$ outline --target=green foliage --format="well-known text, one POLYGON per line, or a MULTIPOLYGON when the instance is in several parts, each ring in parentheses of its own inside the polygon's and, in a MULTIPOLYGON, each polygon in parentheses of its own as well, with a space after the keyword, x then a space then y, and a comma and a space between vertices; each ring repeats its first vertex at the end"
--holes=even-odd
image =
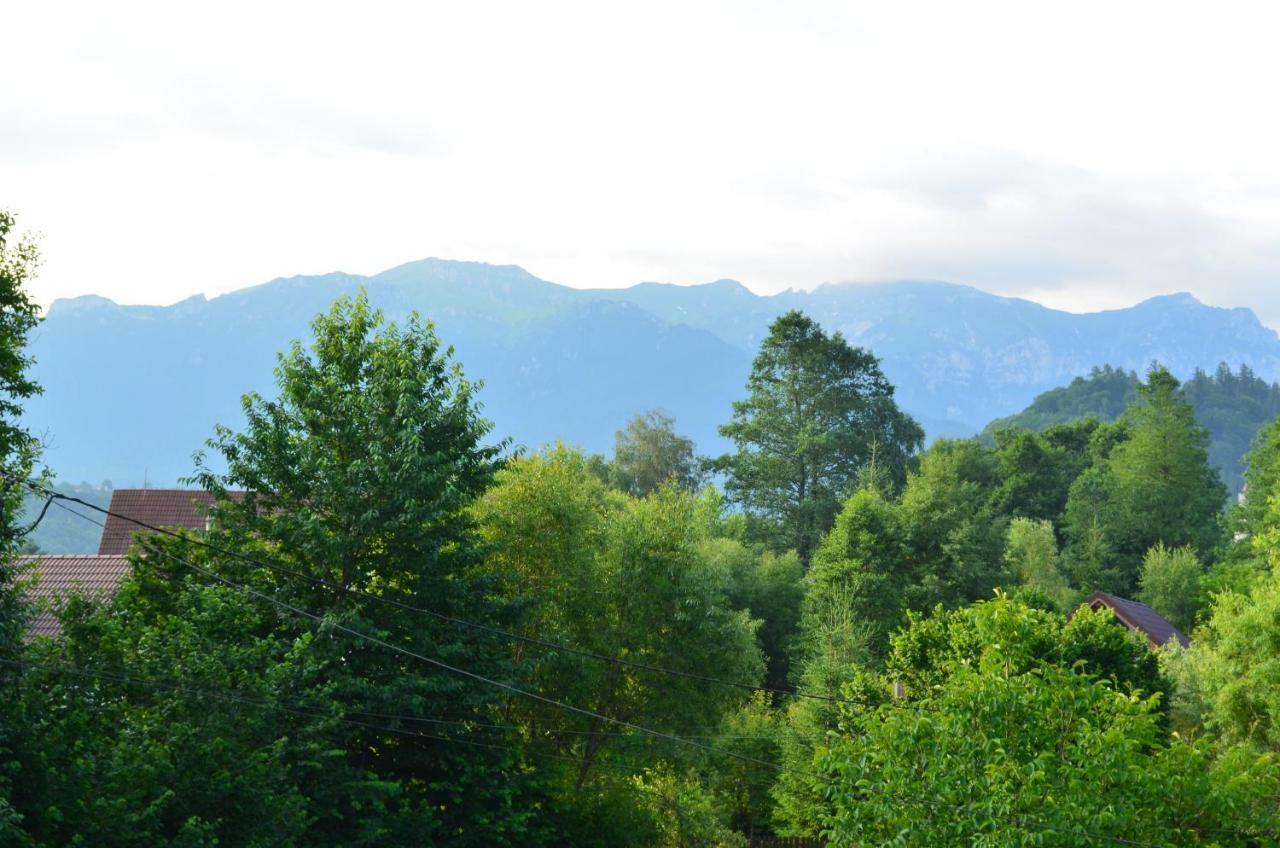
POLYGON ((1145 555, 1140 575, 1138 599, 1149 605, 1174 625, 1189 632, 1202 605, 1201 582, 1205 570, 1193 548, 1187 547, 1171 549, 1158 544, 1145 555))
POLYGON ((655 848, 685 848, 690 845, 705 848, 746 848, 748 839, 726 826, 722 812, 717 809, 717 799, 693 771, 679 774, 670 768, 661 766, 648 770, 634 780, 640 791, 640 800, 657 826, 657 839, 650 844, 655 848))
POLYGON ((1243 474, 1245 487, 1238 502, 1232 510, 1230 516, 1232 528, 1238 533, 1255 534, 1265 530, 1272 500, 1280 493, 1280 416, 1257 433, 1250 451, 1245 455, 1246 468, 1243 474))
POLYGON ((1197 421, 1208 430, 1210 436, 1208 449, 1210 466, 1218 468, 1229 492, 1239 492, 1245 480, 1246 455, 1263 427, 1280 415, 1280 385, 1266 382, 1244 364, 1235 372, 1223 362, 1212 375, 1198 369, 1182 388, 1183 395, 1194 410, 1197 421))
POLYGON ((924 697, 964 669, 998 669, 1004 674, 1022 674, 1041 666, 1077 667, 1094 676, 1111 680, 1120 690, 1148 695, 1168 692, 1172 684, 1161 674, 1156 657, 1143 639, 1116 624, 1109 610, 1076 609, 1068 622, 1058 613, 1034 608, 1001 594, 996 599, 951 611, 936 609, 931 616, 909 615, 907 624, 893 638, 891 652, 886 662, 886 674, 901 685, 908 699, 924 697))
POLYGON ((992 496, 994 507, 1001 515, 1058 522, 1066 506, 1071 485, 1089 465, 1108 440, 1098 437, 1100 425, 1097 419, 1089 418, 1069 423, 1053 425, 1039 432, 1029 432, 1010 428, 997 431, 994 440, 995 459, 998 465, 999 482, 992 496))
POLYGON ((205 585, 154 552, 163 550, 183 555, 183 544, 157 542, 151 556, 133 560, 133 570, 108 609, 74 597, 63 614, 64 639, 37 644, 27 657, 35 665, 21 677, 18 700, 28 728, 17 758, 24 766, 24 778, 17 800, 28 836, 38 845, 84 844, 158 846, 233 844, 252 846, 300 844, 316 811, 306 796, 325 792, 316 782, 316 767, 324 763, 328 780, 358 778, 359 773, 335 768, 341 736, 342 707, 326 697, 327 664, 317 656, 311 634, 295 637, 296 626, 272 609, 246 603, 243 595, 226 587, 205 585))
POLYGON ((906 591, 906 607, 917 610, 927 609, 939 603, 952 607, 989 596, 1004 580, 1002 551, 1005 534, 1004 520, 991 507, 991 494, 997 483, 999 473, 991 455, 974 440, 953 441, 939 440, 920 456, 919 470, 910 474, 899 504, 900 520, 908 546, 912 580, 906 591))
POLYGON ((1180 685, 1176 715, 1187 728, 1203 727, 1215 738, 1229 744, 1245 743, 1263 750, 1280 752, 1280 577, 1273 572, 1246 594, 1227 592, 1217 596, 1202 627, 1196 629, 1190 650, 1173 653, 1166 661, 1180 685))
POLYGON ((898 508, 875 490, 865 489, 853 495, 845 504, 832 529, 817 550, 809 573, 805 602, 806 615, 811 618, 821 609, 829 607, 832 597, 838 595, 853 617, 865 628, 873 652, 881 653, 889 634, 897 625, 903 612, 907 582, 913 577, 907 531, 902 525, 898 508))
MULTIPOLYGON (((1112 589, 1130 595, 1137 586, 1139 569, 1147 550, 1160 543, 1170 546, 1190 545, 1207 558, 1214 555, 1224 540, 1221 510, 1225 500, 1225 489, 1207 460, 1207 432, 1196 423, 1190 405, 1178 395, 1178 381, 1164 369, 1155 366, 1139 389, 1140 400, 1124 413, 1129 437, 1106 448, 1106 456, 1073 483, 1066 510, 1066 531, 1072 558, 1083 565, 1075 570, 1078 575, 1109 566, 1112 589)), ((1094 437, 1095 447, 1104 448, 1105 429, 1094 437)))
MULTIPOLYGON (((245 396, 245 429, 218 428, 210 445, 228 471, 200 457, 198 481, 219 496, 207 548, 184 539, 151 538, 109 605, 73 597, 62 610, 63 636, 25 641, 18 593, 0 583, 0 638, 27 665, 0 668, 0 843, 20 845, 398 845, 738 846, 770 832, 809 837, 826 827, 834 844, 1078 844, 1084 832, 1168 844, 1258 844, 1275 836, 1279 733, 1274 728, 1280 582, 1265 568, 1280 561, 1279 439, 1261 438, 1249 471, 1260 497, 1236 518, 1253 535, 1206 575, 1200 561, 1219 559, 1223 489, 1209 466, 1208 440, 1186 401, 1253 378, 1221 371, 1186 388, 1157 367, 1119 421, 1055 423, 1039 432, 1000 430, 992 440, 941 440, 917 456, 922 433, 896 406, 876 359, 794 312, 774 322, 726 433, 738 450, 719 461, 728 491, 700 490, 692 444, 656 411, 629 422, 610 462, 561 446, 504 461, 462 370, 425 322, 388 325, 363 296, 337 302, 277 363, 277 397, 245 396), (1191 650, 1155 653, 1104 610, 1072 609, 1084 592, 1101 586, 1140 596, 1184 628, 1212 589, 1220 592, 1191 650), (349 636, 343 627, 542 695, 529 700, 349 636), (314 621, 236 591, 213 574, 319 615, 314 621), (635 727, 694 738, 716 750, 656 739, 635 727), (491 627, 463 627, 414 607, 491 627), (748 691, 759 682, 800 696, 748 691), (545 640, 499 639, 498 628, 545 640)), ((1094 376, 1105 397, 1125 397, 1133 376, 1111 370, 1094 376)), ((35 459, 20 435, 13 437, 19 459, 35 459)))
POLYGON ((747 385, 748 398, 734 403, 733 418, 720 432, 735 443, 736 451, 721 458, 716 466, 726 474, 726 492, 753 518, 757 534, 777 549, 794 548, 805 566, 865 467, 873 463, 901 482, 910 457, 923 441, 921 428, 894 403, 893 388, 881 372, 878 360, 866 350, 850 346, 839 333, 827 336, 815 322, 795 310, 775 320, 754 361, 747 385))
POLYGON ((775 804, 772 792, 775 777, 760 763, 779 765, 781 761, 781 715, 766 694, 758 693, 738 711, 727 714, 715 743, 717 748, 735 753, 750 760, 720 756, 708 762, 712 789, 728 823, 738 832, 750 837, 772 832, 775 804))
POLYGON ((804 598, 803 568, 794 552, 776 554, 757 545, 721 536, 707 536, 700 544, 700 553, 714 567, 724 569, 729 576, 728 601, 731 608, 745 611, 759 623, 757 637, 767 665, 765 685, 775 689, 783 689, 788 685, 790 662, 804 598))
POLYGON ((998 668, 965 668, 921 702, 889 704, 851 720, 849 737, 836 744, 821 764, 833 775, 834 810, 826 821, 831 845, 892 844, 918 846, 953 844, 1074 846, 1098 839, 1128 839, 1154 844, 1249 846, 1280 823, 1264 795, 1277 787, 1277 768, 1269 759, 1216 767, 1206 748, 1164 742, 1152 700, 1123 694, 1084 673, 1057 666, 1044 666, 1009 675, 998 668))
MULTIPOLYGON (((32 361, 27 352, 28 336, 40 321, 40 310, 25 288, 33 278, 39 263, 39 252, 34 240, 28 237, 15 237, 15 215, 0 209, 0 456, 8 459, 9 467, 15 467, 15 462, 30 464, 37 449, 36 441, 20 422, 23 409, 22 403, 43 391, 27 373, 32 361)), ((5 514, 11 516, 15 514, 11 504, 5 503, 5 514)))
POLYGON ((1005 549, 1005 564, 1008 572, 1020 588, 1037 593, 1045 598, 1059 611, 1068 612, 1079 598, 1079 593, 1071 589, 1060 568, 1058 547, 1052 522, 1016 517, 1010 524, 1005 549))
POLYGON ((849 591, 837 586, 806 600, 796 689, 813 697, 792 699, 787 705, 780 733, 780 758, 783 768, 772 791, 776 802, 774 816, 779 832, 794 836, 814 836, 829 807, 827 782, 816 772, 815 763, 826 751, 830 734, 837 730, 840 717, 839 703, 846 698, 865 704, 877 704, 884 693, 875 675, 868 671, 873 657, 869 648, 875 631, 855 613, 854 599, 849 591))
MULTIPOLYGON (((1261 429, 1280 414, 1280 385, 1267 383, 1244 364, 1235 371, 1222 362, 1212 375, 1198 368, 1182 387, 1181 394, 1194 410, 1195 419, 1209 431, 1209 463, 1219 471, 1230 492, 1237 492, 1246 481, 1246 454, 1261 429)), ((1108 366, 1092 369, 1088 377, 1077 377, 1069 385, 1040 394, 1025 411, 991 422, 984 430, 983 439, 998 438, 1000 432, 1007 429, 1037 431, 1059 424, 1092 418, 1109 422, 1118 419, 1128 407, 1138 400, 1139 379, 1135 373, 1108 366)))
POLYGON ((834 780, 825 822, 833 845, 876 844, 929 845, 978 842, 993 845, 1078 845, 1084 836, 1133 838, 1163 844, 1246 844, 1275 828, 1278 819, 1266 798, 1280 776, 1271 758, 1235 757, 1215 762, 1207 746, 1190 746, 1166 736, 1154 655, 1104 613, 1081 610, 1064 629, 1058 616, 1002 598, 926 619, 917 618, 895 638, 887 674, 904 685, 906 696, 871 709, 847 709, 841 736, 818 761, 834 780))
POLYGON ((1087 377, 1076 377, 1066 386, 1053 389, 1038 395, 1026 409, 1019 413, 996 420, 987 425, 984 433, 993 436, 1006 429, 1043 430, 1051 426, 1089 418, 1112 421, 1119 417, 1137 398, 1138 375, 1133 372, 1107 365, 1092 368, 1087 377))
MULTIPOLYGON (((472 385, 429 326, 412 317, 403 328, 387 324, 363 297, 340 301, 313 323, 314 340, 309 349, 296 341, 275 370, 280 395, 272 401, 253 394, 244 397, 245 430, 237 433, 220 426, 210 446, 222 455, 228 472, 216 475, 200 457, 200 483, 219 495, 232 488, 248 492, 242 500, 220 499, 211 538, 229 545, 248 538, 269 546, 273 558, 290 570, 393 602, 379 603, 301 580, 275 581, 270 591, 305 609, 321 610, 341 625, 485 676, 506 678, 513 664, 492 637, 393 605, 425 606, 441 614, 481 622, 504 622, 511 611, 492 600, 491 583, 479 570, 482 551, 466 509, 493 479, 500 447, 482 443, 490 425, 479 416, 472 385)), ((415 834, 450 834, 452 844, 501 844, 522 839, 528 813, 510 805, 526 788, 521 766, 502 748, 466 748, 447 739, 417 740, 411 745, 380 728, 345 725, 334 745, 341 759, 326 766, 330 777, 310 796, 314 838, 354 845, 391 842, 415 834)), ((496 693, 483 683, 443 672, 399 654, 337 634, 313 643, 311 662, 324 662, 328 696, 362 710, 440 720, 484 719, 496 693)), ((294 620, 291 639, 313 632, 311 622, 294 620)))
POLYGON ((701 475, 692 440, 679 435, 674 430, 675 421, 672 417, 655 409, 630 420, 625 429, 616 433, 614 457, 610 467, 613 482, 621 490, 632 495, 643 496, 669 482, 690 490, 696 489, 701 475))
MULTIPOLYGON (((640 500, 607 490, 591 473, 586 459, 560 446, 544 454, 513 461, 475 508, 476 519, 492 551, 486 568, 506 578, 501 590, 524 610, 525 625, 546 638, 599 654, 654 666, 737 681, 759 681, 764 669, 748 613, 731 609, 728 599, 734 577, 724 561, 708 558, 704 551, 705 513, 692 495, 668 484, 640 500)), ((743 691, 556 652, 531 658, 521 645, 515 658, 534 661, 533 680, 540 693, 590 709, 613 720, 674 732, 689 727, 712 727, 745 700, 743 691)), ((604 765, 625 764, 643 739, 619 739, 617 726, 528 703, 512 703, 507 714, 520 719, 535 738, 548 727, 572 730, 575 735, 557 735, 547 744, 555 754, 577 762, 570 792, 581 793, 604 765)))
POLYGON ((1002 559, 1006 520, 990 505, 998 478, 998 468, 993 454, 974 441, 939 440, 920 456, 918 470, 909 473, 902 495, 895 503, 876 489, 864 488, 847 500, 832 529, 817 550, 807 579, 806 612, 828 606, 837 595, 863 630, 871 657, 883 657, 889 636, 908 610, 924 611, 939 603, 952 608, 986 596, 1007 577, 1002 559))
MULTIPOLYGON (((23 402, 42 391, 27 373, 31 360, 26 350, 29 335, 39 322, 39 308, 26 291, 40 260, 34 240, 14 237, 15 216, 0 209, 0 462, 9 473, 24 478, 32 474, 39 456, 39 442, 20 424, 23 402)), ((19 535, 26 525, 18 518, 25 494, 20 485, 8 479, 0 483, 0 658, 21 656, 30 609, 21 594, 15 557, 23 541, 19 535)), ((11 752, 24 732, 11 694, 16 672, 12 667, 0 667, 0 843, 24 844, 25 839, 18 830, 23 815, 11 799, 12 787, 24 779, 11 752)))

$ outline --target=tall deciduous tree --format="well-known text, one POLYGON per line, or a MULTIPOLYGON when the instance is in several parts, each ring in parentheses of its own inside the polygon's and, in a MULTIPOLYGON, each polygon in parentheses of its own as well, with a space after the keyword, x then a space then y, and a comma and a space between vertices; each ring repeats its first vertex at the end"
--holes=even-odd
POLYGON ((674 418, 660 411, 652 410, 630 420, 624 429, 615 433, 615 450, 611 470, 614 483, 626 493, 642 496, 669 482, 690 490, 696 487, 701 476, 695 455, 693 441, 676 433, 674 418))
MULTIPOLYGON (((478 567, 482 551, 466 509, 494 478, 502 445, 485 442, 490 426, 480 415, 474 389, 430 326, 413 316, 401 327, 386 323, 363 296, 340 300, 314 322, 311 346, 295 342, 275 369, 279 395, 272 401, 251 393, 242 401, 247 421, 240 433, 220 426, 210 443, 227 467, 222 474, 201 457, 198 480, 220 496, 214 537, 261 540, 289 569, 365 594, 353 595, 297 579, 277 578, 277 593, 363 633, 478 674, 506 678, 510 672, 507 650, 491 636, 398 606, 426 607, 443 615, 484 623, 506 620, 478 567), (228 488, 247 491, 242 500, 224 497, 228 488)), ((511 790, 519 786, 501 775, 513 766, 506 752, 418 739, 412 744, 376 728, 344 725, 334 741, 350 772, 327 788, 330 804, 313 812, 334 843, 386 842, 448 832, 454 844, 491 844, 512 839, 522 812, 511 810, 511 790)), ((327 658, 326 687, 333 698, 366 711, 453 720, 481 717, 501 693, 492 687, 343 634, 316 640, 311 650, 327 658)))
POLYGON ((731 421, 719 430, 736 444, 736 451, 717 462, 725 473, 727 494, 753 517, 758 534, 780 548, 794 548, 806 566, 823 534, 830 528, 844 498, 849 495, 860 472, 873 462, 900 482, 905 476, 908 459, 923 442, 922 428, 895 405, 893 388, 881 371, 878 359, 867 350, 849 345, 839 333, 827 335, 813 320, 794 310, 775 320, 754 361, 747 385, 748 398, 735 403, 731 421))
MULTIPOLYGON (((639 499, 604 489, 581 455, 560 446, 544 454, 516 460, 500 473, 496 485, 473 507, 484 537, 492 548, 488 568, 498 576, 509 575, 505 590, 524 605, 527 625, 549 639, 601 655, 680 672, 754 683, 763 677, 764 665, 755 641, 755 626, 745 611, 733 611, 728 600, 733 578, 724 564, 703 555, 704 517, 692 495, 668 484, 639 499)), ((540 691, 614 720, 567 715, 535 704, 512 704, 512 716, 525 720, 534 735, 552 726, 574 730, 554 737, 555 755, 575 758, 578 766, 572 780, 575 798, 588 791, 613 753, 623 756, 645 737, 620 742, 618 721, 669 731, 716 725, 726 712, 746 700, 742 690, 554 651, 537 656, 532 673, 540 691)))
POLYGON ((1053 526, 1050 521, 1037 521, 1026 518, 1014 518, 1009 526, 1004 555, 1008 572, 1024 591, 1043 598, 1059 611, 1067 612, 1080 596, 1071 590, 1059 567, 1059 553, 1053 526))

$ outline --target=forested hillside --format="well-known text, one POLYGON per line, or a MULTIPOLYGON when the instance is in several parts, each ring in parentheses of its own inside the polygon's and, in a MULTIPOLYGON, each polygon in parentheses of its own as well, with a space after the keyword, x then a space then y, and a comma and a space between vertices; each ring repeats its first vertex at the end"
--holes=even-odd
MULTIPOLYGON (((1198 368, 1182 387, 1182 392, 1194 411, 1197 421, 1209 430, 1209 461, 1220 472, 1231 493, 1239 492, 1244 482, 1245 458, 1260 430, 1280 415, 1280 384, 1267 382, 1243 364, 1235 371, 1223 362, 1212 374, 1198 368)), ((1115 421, 1137 397, 1139 378, 1136 372, 1108 365, 1092 369, 1087 377, 1078 377, 1068 385, 1041 394, 1022 412, 992 421, 982 433, 988 441, 1001 429, 1012 428, 1039 431, 1051 426, 1093 417, 1105 422, 1115 421)))

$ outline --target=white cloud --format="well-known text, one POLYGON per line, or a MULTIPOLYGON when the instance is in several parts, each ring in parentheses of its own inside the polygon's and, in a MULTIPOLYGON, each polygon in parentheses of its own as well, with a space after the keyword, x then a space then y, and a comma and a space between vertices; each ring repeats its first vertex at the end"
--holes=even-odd
POLYGON ((220 292, 285 274, 341 270, 370 272, 426 255, 519 263, 538 275, 573 285, 622 285, 643 279, 693 281, 732 276, 763 292, 839 279, 944 278, 1079 309, 1118 305, 1160 292, 1188 289, 1211 303, 1254 306, 1267 321, 1280 324, 1280 161, 1274 157, 1280 120, 1270 105, 1280 60, 1270 42, 1280 15, 1265 5, 951 3, 657 3, 642 4, 248 4, 28 4, 7 12, 0 62, 0 202, 43 233, 47 262, 36 292, 42 300, 94 291, 125 301, 170 302, 197 291, 220 292))

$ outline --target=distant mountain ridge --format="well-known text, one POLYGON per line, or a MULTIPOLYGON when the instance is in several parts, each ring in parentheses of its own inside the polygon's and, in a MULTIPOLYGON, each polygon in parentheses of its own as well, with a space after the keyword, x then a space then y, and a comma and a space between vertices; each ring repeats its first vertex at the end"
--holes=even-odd
POLYGON ((34 374, 47 391, 28 406, 27 423, 49 439, 48 461, 62 479, 167 485, 191 471, 190 457, 217 424, 240 425, 240 395, 250 389, 270 393, 275 355, 294 338, 307 338, 309 321, 336 297, 364 288, 393 321, 415 309, 434 321, 443 340, 454 346, 468 376, 485 380, 482 400, 499 436, 534 449, 556 438, 604 452, 628 417, 650 408, 664 408, 705 453, 724 449, 715 427, 729 418, 731 401, 741 397, 751 358, 774 316, 797 308, 880 356, 902 404, 934 435, 975 433, 994 418, 1021 410, 1038 394, 1105 364, 1141 371, 1156 358, 1181 376, 1222 363, 1247 366, 1266 380, 1280 379, 1280 339, 1247 309, 1214 309, 1185 294, 1154 298, 1127 309, 1079 315, 944 282, 914 281, 868 285, 828 284, 813 290, 759 296, 731 279, 691 287, 647 282, 624 289, 575 289, 539 279, 518 267, 426 258, 367 276, 340 273, 282 278, 210 299, 199 295, 169 306, 124 306, 94 295, 55 302, 33 340, 34 374))

